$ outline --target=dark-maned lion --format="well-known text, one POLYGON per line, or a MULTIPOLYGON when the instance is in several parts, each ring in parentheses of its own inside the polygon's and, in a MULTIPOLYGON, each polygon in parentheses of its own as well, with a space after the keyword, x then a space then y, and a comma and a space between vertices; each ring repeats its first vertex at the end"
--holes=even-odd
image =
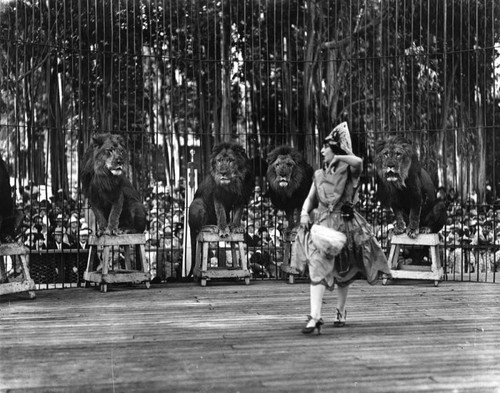
POLYGON ((5 242, 13 242, 17 231, 23 218, 23 214, 15 209, 10 182, 10 179, 6 163, 5 163, 0 155, 0 243, 5 242))
POLYGON ((409 237, 414 238, 421 232, 436 233, 446 224, 446 206, 444 202, 436 198, 436 190, 430 176, 426 170, 422 168, 412 144, 400 136, 392 136, 385 140, 378 141, 375 146, 375 163, 379 180, 379 190, 378 194, 383 203, 391 207, 396 217, 395 234, 401 234, 406 232, 409 237))
POLYGON ((107 234, 116 235, 124 232, 133 233, 142 233, 146 227, 146 212, 139 195, 125 174, 125 168, 128 156, 124 146, 124 142, 121 136, 107 133, 93 136, 90 146, 84 154, 81 173, 82 191, 89 200, 91 207, 95 214, 98 226, 97 235, 107 234))
POLYGON ((254 189, 254 176, 250 167, 248 158, 243 147, 236 143, 224 142, 214 146, 210 159, 210 171, 207 176, 202 182, 194 195, 194 199, 189 207, 189 223, 193 243, 197 235, 203 226, 210 225, 217 225, 221 236, 227 236, 231 230, 242 231, 241 224, 241 217, 244 206, 248 204, 254 189), (228 223, 232 212, 232 222, 228 223))
POLYGON ((312 183, 314 172, 313 168, 305 161, 302 155, 297 150, 287 146, 279 146, 271 151, 267 156, 268 168, 266 177, 270 187, 267 194, 270 198, 272 203, 277 209, 285 211, 289 225, 289 229, 293 228, 297 223, 297 216, 296 212, 301 208, 303 203, 309 192, 312 183))
POLYGON ((199 186, 189 207, 188 219, 190 228, 192 255, 192 263, 189 277, 193 274, 196 252, 196 237, 203 227, 209 225, 217 225, 220 237, 227 237, 231 230, 235 232, 245 232, 241 224, 241 217, 244 206, 248 204, 254 189, 255 179, 251 169, 249 160, 243 147, 237 143, 223 142, 213 147, 211 155, 209 172, 199 186), (232 213, 231 224, 229 222, 232 213))
MULTIPOLYGON (((15 238, 16 232, 22 222, 23 214, 19 211, 15 210, 14 203, 8 170, 6 164, 0 155, 0 243, 6 243, 13 242, 15 238)), ((4 263, 3 258, 0 256, 0 284, 8 281, 4 263)))

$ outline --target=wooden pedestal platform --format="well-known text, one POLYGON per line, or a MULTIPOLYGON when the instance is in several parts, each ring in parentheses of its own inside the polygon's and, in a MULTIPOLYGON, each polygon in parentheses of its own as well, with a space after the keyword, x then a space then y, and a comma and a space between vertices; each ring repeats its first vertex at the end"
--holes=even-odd
POLYGON ((295 280, 300 274, 298 270, 294 268, 290 265, 291 259, 291 253, 292 249, 296 236, 297 232, 297 228, 295 228, 285 234, 284 243, 283 262, 281 266, 281 271, 290 284, 294 284, 295 280))
POLYGON ((214 279, 232 278, 239 279, 244 279, 246 285, 250 284, 250 273, 248 266, 246 251, 244 245, 244 237, 243 233, 232 233, 226 237, 219 237, 217 226, 205 226, 198 235, 196 241, 196 251, 195 266, 193 272, 194 278, 200 281, 201 286, 206 286, 207 280, 214 279), (209 249, 212 242, 218 243, 221 242, 226 242, 230 244, 230 248, 232 259, 232 266, 225 266, 211 267, 209 261, 209 249))
MULTIPOLYGON (((440 258, 440 242, 438 234, 419 234, 416 239, 412 239, 405 235, 394 235, 391 240, 391 246, 388 261, 391 271, 393 279, 405 279, 428 280, 434 281, 434 285, 438 286, 439 282, 444 274, 440 258), (398 267, 398 260, 401 249, 401 246, 423 247, 428 246, 430 249, 431 266, 415 265, 402 265, 398 267)), ((387 283, 388 278, 383 278, 383 285, 387 283)))
MULTIPOLYGON (((21 281, 8 282, 0 284, 0 295, 23 292, 27 292, 30 299, 35 299, 35 284, 30 275, 29 268, 29 249, 23 245, 15 243, 0 244, 0 257, 11 256, 14 265, 17 258, 20 262, 23 277, 21 281)), ((4 261, 0 259, 0 275, 2 280, 7 279, 7 274, 6 276, 4 261)))
POLYGON ((89 240, 90 248, 86 271, 84 273, 84 278, 87 287, 90 282, 98 283, 102 292, 107 292, 107 284, 120 283, 129 283, 136 284, 144 282, 146 287, 149 288, 151 277, 149 269, 149 265, 145 255, 145 234, 125 234, 123 235, 113 236, 105 235, 100 237, 90 236, 89 240), (125 259, 125 270, 109 270, 111 254, 111 246, 123 246, 125 259), (142 267, 142 271, 132 270, 131 265, 131 246, 135 246, 139 248, 140 262, 142 267), (91 271, 98 251, 98 247, 102 247, 102 270, 91 271))

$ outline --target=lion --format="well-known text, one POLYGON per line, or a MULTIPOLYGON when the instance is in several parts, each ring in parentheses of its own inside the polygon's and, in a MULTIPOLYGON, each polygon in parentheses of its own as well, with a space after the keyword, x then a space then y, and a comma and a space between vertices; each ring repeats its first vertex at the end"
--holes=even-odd
POLYGON ((146 211, 138 193, 124 173, 127 160, 127 153, 124 147, 124 141, 121 136, 108 133, 94 135, 90 144, 83 157, 83 163, 81 172, 82 188, 83 193, 88 199, 97 221, 98 229, 96 233, 98 236, 105 235, 117 235, 123 233, 143 233, 146 227, 146 211))
MULTIPOLYGON (((10 178, 7 166, 0 154, 0 244, 13 242, 20 227, 23 219, 23 215, 21 211, 15 209, 14 200, 10 183, 10 178)), ((0 284, 8 281, 7 275, 2 257, 0 257, 0 284)))
POLYGON ((290 147, 283 145, 275 148, 267 155, 268 168, 266 174, 269 187, 267 194, 270 198, 272 203, 277 209, 285 211, 289 225, 289 230, 298 224, 298 213, 309 192, 312 182, 314 174, 313 168, 304 159, 301 153, 290 147))
POLYGON ((210 159, 210 171, 198 188, 189 207, 189 224, 192 232, 197 234, 204 225, 216 225, 219 230, 219 235, 223 237, 228 235, 231 230, 242 231, 241 224, 242 209, 248 204, 253 192, 255 180, 249 164, 248 158, 243 147, 236 143, 224 142, 214 146, 210 159), (232 212, 232 222, 228 222, 232 212))
POLYGON ((412 144, 401 136, 392 136, 387 139, 378 141, 375 146, 375 162, 379 183, 378 195, 385 204, 392 208, 396 218, 394 233, 399 234, 406 233, 411 238, 416 238, 419 233, 436 233, 445 225, 447 217, 446 206, 443 201, 436 198, 436 189, 428 172, 422 168, 412 144))
POLYGON ((6 164, 0 155, 0 243, 5 242, 12 242, 14 237, 14 223, 15 213, 11 187, 10 182, 10 178, 6 164))
MULTIPOLYGON (((243 233, 244 229, 241 225, 241 220, 243 209, 249 202, 254 189, 255 179, 251 169, 249 160, 243 147, 235 142, 223 142, 214 146, 211 154, 209 172, 198 188, 189 207, 188 218, 192 246, 193 264, 196 256, 196 237, 203 227, 209 225, 217 226, 220 237, 227 237, 232 230, 236 233, 243 233)), ((189 273, 192 274, 194 265, 189 273)))

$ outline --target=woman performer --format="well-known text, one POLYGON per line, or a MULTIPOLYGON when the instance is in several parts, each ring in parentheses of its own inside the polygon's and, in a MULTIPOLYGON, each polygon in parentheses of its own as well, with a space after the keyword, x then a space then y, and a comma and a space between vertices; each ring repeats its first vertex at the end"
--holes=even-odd
POLYGON ((344 327, 347 313, 345 308, 349 286, 361 273, 371 285, 377 281, 379 273, 391 274, 386 258, 369 224, 353 207, 355 194, 362 169, 363 160, 352 153, 351 140, 347 124, 345 121, 333 129, 323 142, 321 153, 324 159, 324 168, 315 171, 313 184, 301 210, 300 229, 294 247, 296 247, 291 263, 295 267, 301 270, 308 264, 310 279, 310 313, 307 324, 301 333, 310 334, 316 329, 320 335, 323 322, 321 315, 322 302, 326 287, 332 291, 335 283, 337 288, 337 303, 334 327, 344 327), (313 224, 324 226, 345 233, 347 240, 340 254, 334 258, 317 250, 310 236, 305 235, 311 223, 309 214, 315 206, 313 224))

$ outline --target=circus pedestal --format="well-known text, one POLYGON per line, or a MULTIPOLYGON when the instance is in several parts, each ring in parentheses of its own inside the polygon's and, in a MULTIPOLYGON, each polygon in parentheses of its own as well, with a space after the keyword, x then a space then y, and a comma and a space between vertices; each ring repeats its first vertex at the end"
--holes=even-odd
MULTIPOLYGON (((391 240, 391 246, 388 259, 388 263, 391 269, 392 279, 404 279, 427 280, 434 281, 434 285, 438 287, 439 281, 443 278, 444 272, 440 257, 440 242, 438 234, 419 234, 416 239, 411 239, 405 234, 401 235, 394 235, 391 240), (429 253, 431 262, 431 266, 421 265, 408 265, 400 264, 398 267, 398 260, 402 246, 410 246, 414 248, 418 248, 429 247, 429 253)), ((383 282, 384 286, 388 282, 388 277, 384 277, 383 282)))
POLYGON ((145 234, 125 234, 123 235, 113 236, 105 235, 100 237, 92 236, 89 238, 90 250, 86 270, 84 274, 84 279, 88 287, 90 282, 98 283, 102 292, 107 292, 107 284, 124 283, 138 284, 144 282, 146 287, 149 288, 151 277, 149 269, 149 265, 145 255, 145 234), (112 247, 117 247, 116 253, 123 251, 125 262, 125 269, 110 269, 110 262, 112 258, 112 247), (131 257, 131 248, 136 247, 137 255, 140 263, 142 267, 142 271, 136 270, 132 270, 131 257), (101 269, 92 272, 94 263, 98 251, 98 247, 102 247, 102 258, 101 269))
POLYGON ((29 266, 29 249, 23 245, 15 243, 0 244, 0 273, 3 282, 7 277, 5 270, 4 257, 10 256, 12 260, 12 265, 15 267, 19 265, 21 269, 21 280, 19 281, 6 282, 0 284, 0 295, 23 292, 27 292, 30 299, 35 299, 35 284, 30 275, 29 266))
POLYGON ((249 272, 243 233, 230 233, 228 236, 220 237, 216 226, 204 226, 196 238, 196 247, 195 266, 193 272, 194 279, 200 282, 201 286, 206 286, 207 280, 216 279, 244 279, 246 285, 250 284, 250 270, 249 272), (209 254, 210 246, 220 245, 221 243, 227 245, 227 250, 229 253, 230 264, 218 260, 215 267, 211 262, 209 254))

